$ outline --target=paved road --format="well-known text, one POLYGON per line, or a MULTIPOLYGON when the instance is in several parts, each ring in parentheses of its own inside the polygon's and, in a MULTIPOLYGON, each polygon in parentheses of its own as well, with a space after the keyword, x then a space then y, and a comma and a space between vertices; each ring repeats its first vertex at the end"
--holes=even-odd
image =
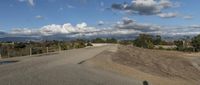
POLYGON ((76 49, 67 51, 60 52, 59 54, 55 54, 42 56, 22 57, 18 58, 13 58, 10 60, 18 60, 20 61, 16 63, 0 65, 0 85, 139 85, 138 82, 128 78, 129 77, 123 77, 119 75, 102 70, 98 70, 94 68, 85 66, 78 63, 91 58, 100 53, 106 50, 111 50, 109 49, 117 47, 113 45, 109 45, 107 46, 93 47, 80 49, 76 49))

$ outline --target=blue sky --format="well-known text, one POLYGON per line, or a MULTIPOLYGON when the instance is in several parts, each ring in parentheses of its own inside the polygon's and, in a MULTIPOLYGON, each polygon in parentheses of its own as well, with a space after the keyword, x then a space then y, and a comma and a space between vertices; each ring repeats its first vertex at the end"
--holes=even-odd
MULTIPOLYGON (((140 0, 82 0, 0 0, 0 30, 12 34, 14 33, 21 34, 16 32, 22 32, 20 30, 24 31, 28 31, 34 33, 40 29, 45 29, 49 31, 53 31, 56 29, 56 33, 63 33, 58 31, 63 28, 54 28, 50 26, 52 28, 44 28, 44 26, 52 25, 52 24, 61 26, 66 23, 70 23, 76 30, 76 24, 86 24, 85 29, 87 29, 87 27, 95 29, 99 31, 99 29, 115 29, 112 31, 120 31, 113 28, 119 27, 123 25, 120 29, 124 29, 124 27, 128 27, 122 24, 124 20, 122 19, 131 20, 135 23, 131 23, 127 26, 133 26, 133 30, 137 31, 141 28, 134 28, 136 24, 136 26, 140 27, 147 24, 152 25, 160 26, 160 30, 166 30, 170 32, 169 28, 170 29, 176 28, 176 33, 180 32, 184 34, 188 31, 195 32, 200 31, 192 28, 200 28, 200 8, 198 0, 140 0), (144 8, 149 6, 153 8, 152 9, 144 8), (183 33, 181 27, 186 31, 183 33), (145 5, 141 7, 141 3, 145 5), (163 4, 159 4, 162 2, 163 1, 163 4), (186 27, 191 27, 187 29, 186 27)), ((147 29, 154 28, 146 26, 147 29)), ((64 28, 65 31, 69 28, 64 28)), ((66 34, 70 32, 65 32, 66 34)))

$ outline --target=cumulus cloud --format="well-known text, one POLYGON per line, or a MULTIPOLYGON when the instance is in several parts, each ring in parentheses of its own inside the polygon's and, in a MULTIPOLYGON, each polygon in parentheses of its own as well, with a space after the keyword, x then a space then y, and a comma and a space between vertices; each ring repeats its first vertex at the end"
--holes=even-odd
POLYGON ((159 0, 161 1, 157 3, 159 4, 161 8, 169 8, 174 6, 174 4, 168 0, 159 0))
POLYGON ((178 16, 178 13, 161 13, 159 14, 156 15, 162 18, 173 18, 178 16))
POLYGON ((11 34, 22 35, 32 35, 33 33, 33 31, 29 29, 25 28, 16 28, 12 30, 11 33, 11 34))
POLYGON ((127 11, 135 14, 144 15, 154 15, 158 14, 163 13, 163 10, 170 8, 175 7, 176 4, 174 4, 169 0, 134 0, 129 4, 126 3, 122 4, 112 4, 111 8, 117 10, 119 10, 127 12, 127 11))
POLYGON ((152 24, 138 23, 134 20, 132 20, 128 18, 124 18, 122 22, 118 23, 115 27, 121 29, 130 29, 139 31, 144 32, 154 31, 158 31, 160 28, 160 26, 154 25, 152 24))
POLYGON ((101 26, 105 24, 105 22, 103 21, 98 21, 98 25, 101 26))
POLYGON ((130 31, 132 35, 137 35, 143 33, 155 35, 159 35, 158 34, 162 36, 172 36, 170 37, 177 36, 182 36, 186 35, 188 36, 192 36, 200 34, 200 25, 196 25, 182 26, 164 26, 151 24, 139 23, 136 21, 129 18, 125 17, 122 21, 117 23, 114 27, 114 28, 118 29, 123 32, 127 32, 127 36, 130 31))
POLYGON ((83 22, 83 23, 78 24, 75 26, 71 25, 73 24, 68 23, 61 25, 54 24, 50 25, 47 25, 40 28, 36 30, 33 30, 25 28, 19 29, 21 28, 19 28, 12 30, 11 34, 24 35, 35 35, 46 36, 58 34, 63 34, 78 33, 82 33, 94 31, 98 31, 97 30, 96 28, 87 26, 87 24, 83 22))
MULTIPOLYGON (((88 26, 86 22, 85 24, 84 22, 79 24, 73 25, 69 23, 63 24, 64 25, 59 25, 55 24, 49 25, 44 26, 38 29, 34 29, 24 28, 16 28, 12 30, 9 34, 15 36, 28 36, 26 37, 35 36, 43 36, 43 37, 47 36, 51 36, 55 38, 58 37, 75 38, 86 38, 103 37, 121 37, 123 36, 124 38, 130 36, 128 37, 132 36, 132 37, 142 32, 140 30, 128 29, 122 29, 113 27, 103 28, 98 29, 98 28, 88 26)), ((116 23, 115 25, 117 25, 116 23)))
POLYGON ((56 39, 57 37, 74 38, 85 38, 104 37, 112 37, 125 39, 129 38, 133 38, 137 36, 139 34, 143 33, 155 35, 168 36, 176 36, 191 35, 195 35, 200 34, 200 25, 181 26, 163 26, 146 23, 139 23, 135 20, 131 19, 127 17, 125 17, 120 21, 119 21, 111 26, 106 28, 105 27, 99 28, 88 26, 85 22, 74 25, 70 24, 72 23, 68 23, 61 25, 55 24, 47 25, 37 29, 23 28, 18 28, 14 29, 10 32, 8 34, 15 36, 28 36, 26 37, 34 36, 38 36, 47 37, 51 36, 51 37, 56 39))

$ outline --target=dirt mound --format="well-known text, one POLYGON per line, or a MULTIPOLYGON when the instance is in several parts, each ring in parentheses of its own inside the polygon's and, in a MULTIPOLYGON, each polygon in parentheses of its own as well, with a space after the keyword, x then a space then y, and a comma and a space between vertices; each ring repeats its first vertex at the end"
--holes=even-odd
POLYGON ((162 77, 171 78, 177 78, 189 81, 198 82, 200 82, 200 70, 197 68, 200 63, 195 62, 190 59, 191 56, 190 56, 185 53, 173 51, 169 51, 153 50, 139 48, 131 46, 119 46, 119 48, 118 52, 116 52, 112 58, 113 61, 133 68, 149 74, 158 76, 162 77))

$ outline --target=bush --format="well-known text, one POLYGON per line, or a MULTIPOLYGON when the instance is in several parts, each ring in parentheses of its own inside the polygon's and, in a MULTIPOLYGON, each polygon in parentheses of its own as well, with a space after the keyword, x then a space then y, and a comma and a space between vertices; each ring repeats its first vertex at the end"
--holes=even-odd
POLYGON ((154 48, 153 40, 153 36, 145 34, 140 34, 139 37, 134 40, 134 45, 138 47, 149 48, 150 49, 154 48))
POLYGON ((196 51, 200 51, 200 35, 197 36, 193 38, 192 37, 192 42, 191 43, 195 50, 196 51))
POLYGON ((42 48, 33 48, 32 50, 32 54, 39 54, 44 53, 42 48))
POLYGON ((107 38, 106 41, 106 43, 117 43, 117 40, 114 38, 107 38))
POLYGON ((165 49, 161 46, 159 46, 158 49, 163 50, 165 49))
POLYGON ((119 44, 124 45, 130 45, 134 42, 131 40, 123 40, 119 42, 119 44))
POLYGON ((88 42, 87 45, 88 46, 93 46, 92 43, 88 42))
POLYGON ((15 43, 14 46, 14 48, 25 48, 26 46, 26 44, 24 43, 15 43))
POLYGON ((91 41, 94 43, 105 43, 105 40, 101 38, 97 38, 91 41))
POLYGON ((162 39, 160 35, 156 35, 153 39, 153 44, 156 45, 161 45, 162 43, 162 39))

